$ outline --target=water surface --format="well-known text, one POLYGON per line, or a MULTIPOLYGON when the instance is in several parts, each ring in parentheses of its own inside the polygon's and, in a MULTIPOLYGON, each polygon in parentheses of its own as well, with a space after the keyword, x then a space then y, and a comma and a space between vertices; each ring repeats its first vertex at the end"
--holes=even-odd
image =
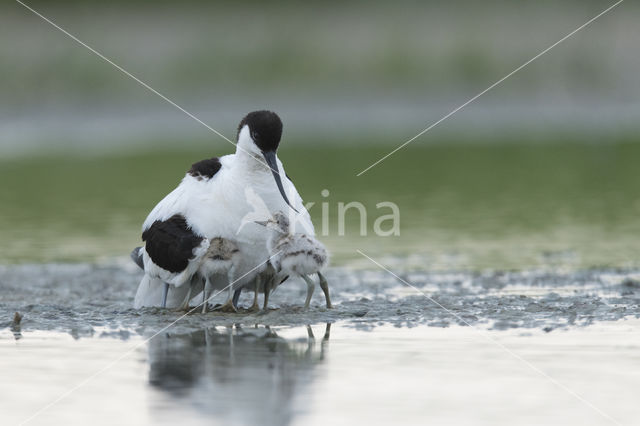
POLYGON ((0 333, 3 379, 0 385, 3 424, 17 424, 68 391, 81 386, 27 424, 142 424, 260 424, 273 425, 304 424, 387 424, 398 420, 406 424, 534 424, 612 425, 611 416, 623 424, 635 424, 638 414, 635 391, 640 383, 640 342, 637 338, 637 320, 548 333, 541 331, 483 332, 466 326, 398 328, 384 325, 372 331, 357 330, 344 323, 306 327, 210 327, 188 333, 162 333, 147 341, 135 335, 123 340, 96 337, 77 340, 57 332, 32 332, 17 341, 7 332, 0 333), (565 388, 589 402, 580 401, 565 388), (552 377, 552 381, 529 365, 552 377))
MULTIPOLYGON (((640 212, 639 174, 635 159, 640 157, 640 145, 623 139, 595 145, 558 138, 558 143, 516 140, 493 144, 454 140, 431 145, 414 144, 358 178, 356 174, 390 150, 388 145, 373 146, 352 140, 341 147, 325 144, 297 146, 294 140, 284 141, 279 154, 305 201, 315 203, 309 210, 321 238, 332 252, 334 265, 351 265, 358 258, 357 249, 379 256, 394 255, 409 264, 441 270, 524 269, 551 265, 577 268, 638 266, 636 253, 640 252, 640 223, 637 219, 640 212), (387 200, 398 205, 400 212, 400 236, 378 237, 374 231, 374 221, 391 210, 375 206, 387 200), (356 210, 347 211, 345 235, 339 235, 338 204, 358 201, 366 207, 367 218, 361 220, 356 210), (326 227, 323 223, 323 208, 326 204, 326 227), (367 235, 360 234, 362 221, 367 235)), ((97 261, 125 256, 140 240, 140 226, 153 206, 177 185, 192 162, 226 152, 208 141, 197 151, 126 153, 115 156, 52 156, 0 160, 0 179, 7 183, 0 188, 0 233, 3 243, 0 249, 0 262, 97 261)))

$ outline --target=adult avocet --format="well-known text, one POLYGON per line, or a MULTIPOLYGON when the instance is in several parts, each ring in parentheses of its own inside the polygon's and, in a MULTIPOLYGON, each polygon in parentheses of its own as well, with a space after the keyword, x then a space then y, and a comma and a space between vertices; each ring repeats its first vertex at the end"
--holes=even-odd
POLYGON ((142 226, 144 244, 142 255, 145 275, 139 286, 134 303, 134 307, 151 306, 176 307, 181 304, 199 267, 199 261, 207 249, 205 241, 217 237, 233 240, 242 254, 235 268, 236 281, 232 288, 237 289, 253 281, 257 275, 266 270, 269 256, 265 249, 268 232, 264 227, 246 221, 245 217, 254 213, 254 207, 246 198, 247 189, 259 197, 270 212, 295 210, 295 226, 309 235, 314 236, 314 229, 307 211, 293 183, 287 177, 281 162, 276 155, 282 133, 282 123, 278 115, 270 111, 254 111, 243 118, 238 127, 236 153, 195 163, 177 187, 155 206, 142 226), (175 286, 170 297, 166 297, 170 285, 175 286))

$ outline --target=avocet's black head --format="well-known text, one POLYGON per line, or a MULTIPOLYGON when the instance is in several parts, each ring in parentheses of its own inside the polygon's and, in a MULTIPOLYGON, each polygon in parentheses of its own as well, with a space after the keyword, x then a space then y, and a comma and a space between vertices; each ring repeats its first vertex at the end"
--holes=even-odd
POLYGON ((238 127, 238 141, 240 144, 240 135, 244 127, 248 125, 249 136, 254 144, 263 152, 276 151, 279 145, 282 133, 283 125, 278 115, 273 112, 265 110, 251 112, 243 118, 238 127))
POLYGON ((238 149, 252 153, 260 153, 264 158, 272 173, 281 194, 286 203, 295 211, 298 211, 290 204, 283 187, 281 177, 278 169, 276 153, 281 139, 283 125, 280 119, 276 113, 265 110, 251 112, 246 115, 239 124, 237 137, 238 149))

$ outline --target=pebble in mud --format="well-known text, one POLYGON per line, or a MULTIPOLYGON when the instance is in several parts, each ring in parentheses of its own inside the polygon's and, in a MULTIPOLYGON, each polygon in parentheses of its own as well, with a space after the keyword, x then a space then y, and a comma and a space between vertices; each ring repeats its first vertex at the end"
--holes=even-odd
POLYGON ((640 282, 630 278, 626 278, 621 284, 622 287, 632 288, 635 289, 640 290, 640 282))
POLYGON ((23 317, 22 316, 19 312, 15 312, 13 317, 12 326, 13 327, 19 327, 23 317))
POLYGON ((10 329, 13 334, 15 339, 18 340, 22 338, 21 327, 21 322, 23 317, 19 312, 15 312, 11 324, 10 329))

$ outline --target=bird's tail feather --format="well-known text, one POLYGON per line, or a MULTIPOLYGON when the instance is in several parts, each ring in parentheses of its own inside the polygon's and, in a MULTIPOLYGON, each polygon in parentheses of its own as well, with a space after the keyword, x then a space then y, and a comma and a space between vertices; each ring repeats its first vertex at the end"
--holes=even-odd
MULTIPOLYGON (((161 307, 164 288, 164 282, 158 278, 151 277, 146 273, 140 283, 134 299, 134 303, 133 308, 138 309, 144 307, 161 307)), ((189 290, 190 285, 184 285, 177 287, 172 285, 169 290, 166 307, 169 308, 176 308, 181 305, 189 290)))

